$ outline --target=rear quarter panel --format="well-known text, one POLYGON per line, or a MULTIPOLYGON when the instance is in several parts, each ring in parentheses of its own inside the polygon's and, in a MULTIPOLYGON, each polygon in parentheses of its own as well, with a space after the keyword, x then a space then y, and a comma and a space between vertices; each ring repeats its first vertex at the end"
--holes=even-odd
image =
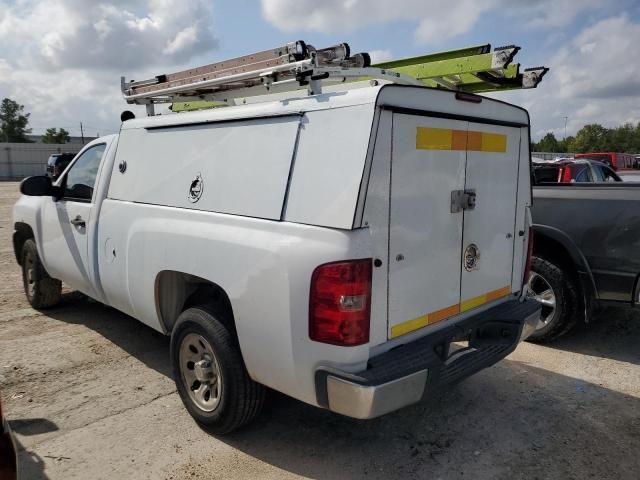
POLYGON ((99 260, 103 288, 109 304, 126 312, 157 330, 163 330, 155 302, 155 282, 159 273, 166 270, 178 271, 209 280, 223 288, 231 301, 241 349, 249 373, 256 381, 310 403, 316 403, 313 372, 320 365, 339 365, 343 368, 361 369, 368 358, 368 345, 346 348, 311 342, 308 336, 309 283, 313 270, 320 264, 341 259, 370 257, 370 237, 367 230, 346 231, 207 212, 133 203, 107 199, 103 204, 100 221, 101 229, 99 260))

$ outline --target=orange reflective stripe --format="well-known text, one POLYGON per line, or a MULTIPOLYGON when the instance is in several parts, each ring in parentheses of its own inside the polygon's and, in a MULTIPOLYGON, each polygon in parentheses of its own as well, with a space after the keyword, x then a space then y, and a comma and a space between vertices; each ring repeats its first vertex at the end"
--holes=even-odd
POLYGON ((474 131, 470 131, 468 134, 468 143, 467 150, 474 151, 480 151, 482 147, 482 137, 483 137, 481 132, 474 131))
POLYGON ((452 317, 458 314, 478 307, 484 304, 504 297, 510 294, 511 289, 508 285, 504 287, 464 301, 459 304, 453 305, 396 325, 391 328, 390 338, 394 338, 414 331, 424 327, 452 317))
POLYGON ((490 292, 486 294, 486 302, 487 302, 501 298, 506 296, 510 294, 511 288, 507 286, 500 289, 490 292))
POLYGON ((468 135, 466 131, 458 130, 453 130, 451 148, 451 150, 467 150, 468 135))
POLYGON ((460 306, 457 304, 452 306, 436 311, 432 313, 428 314, 429 320, 429 324, 435 323, 460 313, 460 306))
POLYGON ((507 149, 507 136, 503 134, 474 131, 467 131, 451 129, 445 129, 426 127, 417 127, 416 134, 416 149, 421 150, 478 151, 482 152, 505 153, 507 149))

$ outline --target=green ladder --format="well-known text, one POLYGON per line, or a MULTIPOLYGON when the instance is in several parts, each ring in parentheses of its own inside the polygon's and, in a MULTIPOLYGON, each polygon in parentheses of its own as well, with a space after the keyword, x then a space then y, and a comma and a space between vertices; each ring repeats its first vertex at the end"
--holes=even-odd
MULTIPOLYGON (((521 71, 520 63, 513 63, 514 58, 522 48, 514 45, 495 48, 492 52, 490 43, 466 48, 383 62, 373 65, 374 67, 399 73, 418 79, 426 86, 475 93, 483 93, 510 90, 536 88, 548 71, 547 67, 528 68, 521 71)), ((223 102, 200 101, 191 102, 174 102, 170 108, 175 112, 180 112, 227 106, 223 102)))
POLYGON ((518 89, 536 88, 549 69, 545 67, 529 68, 520 73, 520 64, 512 63, 516 54, 520 51, 520 47, 514 46, 499 47, 491 51, 491 44, 487 44, 468 48, 384 62, 374 65, 376 67, 390 70, 408 75, 420 80, 427 86, 444 88, 475 93, 482 93, 518 89))

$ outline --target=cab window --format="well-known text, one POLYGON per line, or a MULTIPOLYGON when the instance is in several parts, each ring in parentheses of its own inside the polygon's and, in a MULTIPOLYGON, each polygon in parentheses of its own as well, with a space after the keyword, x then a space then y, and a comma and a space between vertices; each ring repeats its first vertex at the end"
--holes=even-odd
POLYGON ((593 168, 594 182, 604 182, 605 180, 604 175, 601 168, 597 165, 593 165, 593 168))
POLYGON ((611 169, 609 167, 596 165, 595 164, 594 169, 598 178, 602 178, 603 179, 598 181, 610 182, 614 182, 621 181, 620 177, 611 169))
POLYGON ((589 171, 588 165, 574 165, 574 182, 579 183, 591 182, 591 177, 589 171))
POLYGON ((80 156, 76 160, 68 171, 64 183, 64 198, 73 201, 90 202, 92 198, 95 183, 99 165, 107 144, 100 144, 92 147, 87 150, 80 156))

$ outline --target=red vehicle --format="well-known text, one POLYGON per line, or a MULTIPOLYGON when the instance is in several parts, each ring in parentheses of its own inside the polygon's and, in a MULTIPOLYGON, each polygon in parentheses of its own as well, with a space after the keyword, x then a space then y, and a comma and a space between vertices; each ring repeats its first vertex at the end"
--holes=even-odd
POLYGON ((578 183, 619 182, 623 180, 606 164, 589 159, 563 159, 551 162, 532 162, 534 185, 539 185, 563 183, 578 183))
POLYGON ((4 417, 2 411, 2 406, 0 400, 0 479, 5 480, 16 480, 18 475, 18 466, 16 445, 12 436, 8 421, 4 417))
POLYGON ((614 170, 625 170, 638 168, 638 162, 634 156, 634 155, 622 153, 609 152, 607 153, 595 153, 575 154, 575 159, 581 158, 599 161, 607 164, 614 170))

